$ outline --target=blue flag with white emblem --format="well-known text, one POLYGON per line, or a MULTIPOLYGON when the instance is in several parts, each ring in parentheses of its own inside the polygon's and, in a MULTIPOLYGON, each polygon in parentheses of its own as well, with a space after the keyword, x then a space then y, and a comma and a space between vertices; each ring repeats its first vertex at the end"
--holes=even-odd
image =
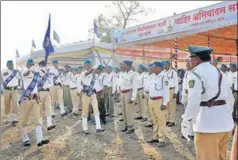
POLYGON ((101 39, 100 38, 100 33, 98 29, 98 27, 95 21, 94 22, 94 33, 96 34, 97 38, 101 39))
POLYGON ((53 46, 51 42, 50 36, 51 20, 51 15, 49 15, 48 27, 47 28, 44 39, 43 43, 43 47, 45 51, 45 66, 47 63, 48 57, 53 51, 54 53, 54 49, 53 46))

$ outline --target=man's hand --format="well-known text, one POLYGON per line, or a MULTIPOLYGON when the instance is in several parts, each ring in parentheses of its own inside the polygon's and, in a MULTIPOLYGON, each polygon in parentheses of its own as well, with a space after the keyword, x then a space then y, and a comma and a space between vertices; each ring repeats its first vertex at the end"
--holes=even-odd
POLYGON ((177 98, 177 94, 173 94, 173 98, 177 98))
POLYGON ((167 106, 165 105, 161 105, 161 110, 163 110, 167 109, 167 106))

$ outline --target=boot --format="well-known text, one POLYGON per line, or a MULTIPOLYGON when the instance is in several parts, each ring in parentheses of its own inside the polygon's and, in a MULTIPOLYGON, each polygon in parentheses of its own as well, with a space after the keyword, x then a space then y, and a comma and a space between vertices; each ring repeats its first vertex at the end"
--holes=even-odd
POLYGON ((29 141, 29 138, 27 132, 27 127, 25 127, 27 126, 23 127, 21 132, 23 144, 23 146, 27 147, 31 145, 29 141))
POLYGON ((98 132, 102 132, 105 130, 101 127, 101 123, 100 120, 99 115, 95 115, 96 127, 96 131, 98 132))
POLYGON ((126 124, 124 128, 124 129, 121 130, 121 132, 126 132, 128 128, 126 124))
POLYGON ((49 140, 44 140, 43 135, 42 128, 39 124, 38 126, 36 126, 35 130, 36 134, 37 146, 39 147, 45 144, 48 144, 49 142, 49 140))
POLYGON ((87 119, 88 118, 82 117, 82 123, 83 133, 87 135, 88 134, 89 134, 88 130, 87 119))
POLYGON ((51 130, 55 128, 55 125, 52 124, 52 116, 47 116, 47 130, 51 130))
POLYGON ((65 112, 64 105, 59 105, 60 109, 60 113, 63 118, 67 113, 65 112))

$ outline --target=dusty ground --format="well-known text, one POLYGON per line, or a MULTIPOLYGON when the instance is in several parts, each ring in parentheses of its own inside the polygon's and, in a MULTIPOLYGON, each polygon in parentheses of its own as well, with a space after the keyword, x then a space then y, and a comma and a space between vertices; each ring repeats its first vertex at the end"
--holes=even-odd
POLYGON ((89 122, 89 128, 90 134, 86 137, 82 132, 80 117, 76 117, 70 114, 63 118, 62 119, 59 114, 52 120, 57 127, 48 133, 44 125, 44 135, 51 141, 50 144, 39 148, 36 145, 35 134, 32 126, 29 128, 30 132, 29 134, 32 145, 30 148, 25 148, 21 146, 20 125, 19 123, 17 127, 11 127, 7 125, 2 126, 2 137, 1 151, 0 155, 2 160, 77 160, 148 160, 152 159, 157 160, 195 160, 194 154, 193 143, 187 144, 187 140, 181 139, 180 129, 181 115, 183 112, 183 106, 177 106, 177 125, 172 128, 168 128, 167 138, 168 142, 164 148, 159 148, 154 145, 147 144, 146 141, 152 138, 152 130, 144 127, 144 123, 136 121, 136 129, 135 133, 129 136, 120 132, 121 128, 123 127, 123 123, 118 121, 119 117, 111 119, 108 118, 108 123, 105 127, 106 131, 102 133, 95 133, 95 126, 89 122))

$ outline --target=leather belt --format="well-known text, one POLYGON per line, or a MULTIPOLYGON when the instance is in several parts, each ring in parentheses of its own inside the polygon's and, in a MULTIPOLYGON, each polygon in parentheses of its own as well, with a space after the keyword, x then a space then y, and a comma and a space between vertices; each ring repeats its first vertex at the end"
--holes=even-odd
POLYGON ((55 83, 54 86, 61 86, 61 83, 55 83))
POLYGON ((72 88, 70 88, 70 90, 74 90, 78 88, 76 87, 72 88))
POLYGON ((234 93, 238 93, 238 90, 233 90, 234 93))
POLYGON ((13 86, 15 87, 7 87, 4 89, 9 90, 13 91, 17 89, 17 86, 13 86))
POLYGON ((98 94, 103 93, 103 90, 98 91, 94 90, 95 93, 98 94))
POLYGON ((40 92, 45 91, 49 91, 49 89, 39 89, 38 91, 40 92))
POLYGON ((131 89, 126 89, 128 90, 122 90, 121 93, 126 93, 131 91, 131 89))
POLYGON ((28 97, 24 97, 23 100, 38 100, 38 98, 37 94, 33 94, 28 97))
POLYGON ((222 105, 226 104, 226 101, 224 100, 216 100, 218 101, 204 102, 204 101, 200 103, 200 106, 205 107, 219 106, 222 105))
POLYGON ((137 89, 139 90, 138 91, 142 90, 144 88, 142 87, 137 89))
POLYGON ((160 96, 157 97, 150 97, 151 100, 158 100, 164 98, 160 96))
POLYGON ((171 90, 176 88, 174 87, 172 87, 168 89, 170 89, 171 90))

